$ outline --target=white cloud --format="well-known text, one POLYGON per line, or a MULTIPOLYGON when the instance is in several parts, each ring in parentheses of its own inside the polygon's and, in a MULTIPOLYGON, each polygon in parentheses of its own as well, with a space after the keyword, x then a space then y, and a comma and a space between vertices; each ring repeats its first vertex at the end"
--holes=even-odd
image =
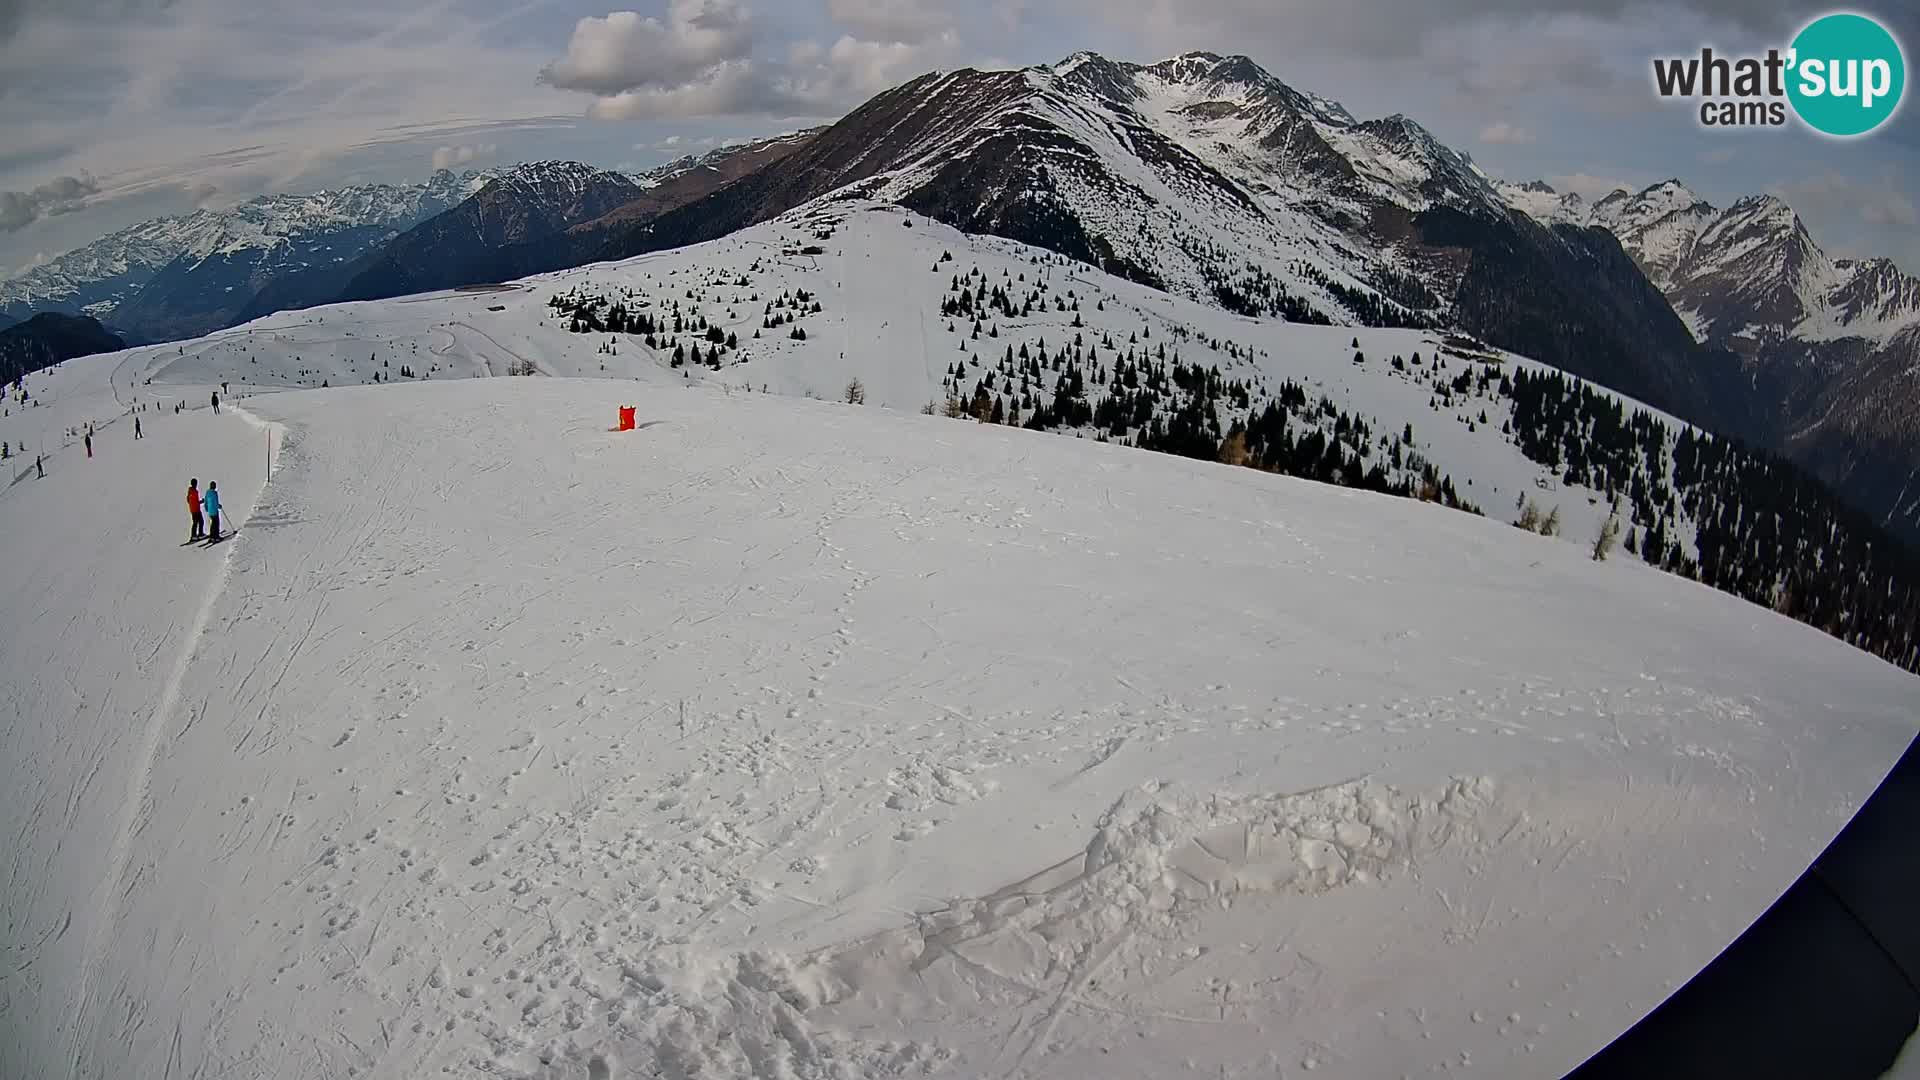
POLYGON ((665 21, 631 11, 616 11, 604 17, 584 17, 576 23, 564 57, 542 69, 541 80, 558 88, 588 92, 606 98, 634 91, 671 91, 710 79, 721 66, 745 60, 752 53, 754 38, 749 14, 736 0, 671 0, 665 21))
POLYGON ((1484 127, 1479 134, 1479 142, 1491 144, 1525 144, 1534 142, 1534 135, 1525 128, 1511 124, 1505 121, 1499 121, 1484 127))
POLYGON ((882 42, 916 44, 950 31, 951 22, 944 5, 926 0, 827 0, 827 11, 830 18, 861 38, 882 42))
POLYGON ((772 85, 756 70, 754 60, 742 59, 718 64, 698 78, 678 85, 637 87, 609 95, 600 96, 589 106, 588 115, 594 119, 615 120, 709 117, 771 113, 777 111, 772 85))
POLYGON ((1853 214, 1864 224, 1879 227, 1912 228, 1920 224, 1920 210, 1905 192, 1899 175, 1890 169, 1873 179, 1867 180, 1829 170, 1796 182, 1776 186, 1773 190, 1804 216, 1853 214))
POLYGON ((884 86, 888 76, 909 66, 926 46, 895 41, 876 42, 845 35, 830 48, 804 40, 788 45, 786 62, 756 55, 752 15, 735 0, 672 0, 664 20, 627 11, 578 20, 565 55, 542 69, 541 79, 551 86, 591 94, 588 116, 604 120, 678 119, 741 116, 788 118, 831 116, 846 110, 884 86))
POLYGON ((958 44, 957 38, 949 32, 929 45, 859 40, 849 36, 840 37, 829 51, 827 61, 830 66, 842 73, 856 91, 869 96, 903 82, 920 73, 928 57, 941 47, 950 50, 958 44))
POLYGON ((1912 199, 1896 192, 1888 192, 1861 204, 1861 219, 1871 225, 1891 225, 1910 228, 1920 223, 1920 216, 1912 199))
MULTIPOLYGON (((1291 40, 1302 48, 1354 58, 1397 59, 1417 56, 1437 39, 1462 32, 1482 38, 1489 52, 1511 52, 1512 44, 1538 30, 1556 31, 1555 22, 1577 19, 1590 30, 1608 31, 1636 19, 1649 24, 1665 24, 1670 39, 1687 40, 1692 24, 1715 19, 1739 32, 1777 34, 1805 17, 1794 0, 1672 0, 1655 6, 1642 0, 1427 0, 1418 4, 1395 0, 1115 0, 1076 0, 1068 5, 1087 15, 1137 30, 1144 39, 1184 49, 1197 39, 1217 50, 1253 52, 1291 40)), ((1512 57, 1517 65, 1531 65, 1533 57, 1512 57)), ((1590 48, 1605 42, 1589 41, 1590 48)))
POLYGON ((827 48, 815 39, 804 39, 790 44, 788 50, 788 64, 797 67, 821 63, 826 58, 827 48))
POLYGON ((101 190, 99 182, 90 174, 83 173, 78 176, 61 176, 25 191, 0 191, 0 231, 15 232, 46 216, 54 216, 74 212, 85 206, 88 198, 97 195, 101 190))
POLYGON ((875 41, 843 35, 828 47, 813 46, 793 49, 789 64, 776 85, 782 98, 811 108, 793 115, 821 117, 839 115, 890 89, 934 69, 954 66, 966 53, 966 46, 958 34, 950 30, 918 43, 875 41))
POLYGON ((946 30, 918 43, 871 40, 844 34, 829 46, 805 39, 789 43, 784 61, 754 56, 721 60, 678 82, 655 81, 635 82, 631 75, 597 82, 601 87, 623 82, 635 83, 614 93, 595 92, 587 115, 600 120, 626 120, 749 117, 814 120, 837 117, 876 95, 958 55, 963 46, 957 32, 946 30))
POLYGON ((492 158, 498 151, 497 144, 489 142, 477 144, 442 145, 433 150, 431 163, 434 170, 453 169, 478 161, 492 158))
MULTIPOLYGON (((537 84, 535 75, 552 50, 494 30, 498 20, 521 14, 502 0, 464 0, 418 8, 385 0, 331 0, 319 6, 288 0, 50 0, 31 5, 11 36, 0 38, 0 186, 26 189, 54 172, 97 176, 100 191, 88 199, 85 219, 127 225, 126 213, 168 213, 205 199, 338 182, 342 159, 378 156, 415 167, 388 166, 383 179, 414 175, 437 144, 456 145, 488 127, 578 119, 567 93, 537 84), (209 197, 197 184, 219 189, 209 197)), ((61 243, 87 239, 63 218, 61 243)))

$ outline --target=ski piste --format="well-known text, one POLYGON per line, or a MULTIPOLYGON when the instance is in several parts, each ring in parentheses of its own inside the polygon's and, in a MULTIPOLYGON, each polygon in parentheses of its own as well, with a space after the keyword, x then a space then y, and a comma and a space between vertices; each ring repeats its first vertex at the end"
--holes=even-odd
MULTIPOLYGON (((9 735, 0 814, 44 826, 0 837, 7 864, 37 867, 15 910, 35 993, 1 998, 9 1074, 289 1073, 323 1060, 339 1074, 628 1075, 673 1064, 687 1075, 1164 1075, 1245 1067, 1371 1077, 1461 1067, 1517 1076, 1564 1073, 1697 971, 1803 870, 1912 738, 1912 678, 1811 628, 1653 570, 1442 507, 1093 442, 894 410, 687 385, 675 375, 652 382, 506 378, 255 394, 238 409, 154 427, 141 452, 0 494, 0 606, 59 614, 0 653, 23 715, 62 718, 9 735), (233 542, 173 559, 182 478, 217 474, 233 542), (653 428, 611 432, 617 407, 636 403, 653 428), (281 431, 270 485, 257 422, 281 431)), ((111 413, 116 357, 70 362, 35 386, 58 417, 111 413)))

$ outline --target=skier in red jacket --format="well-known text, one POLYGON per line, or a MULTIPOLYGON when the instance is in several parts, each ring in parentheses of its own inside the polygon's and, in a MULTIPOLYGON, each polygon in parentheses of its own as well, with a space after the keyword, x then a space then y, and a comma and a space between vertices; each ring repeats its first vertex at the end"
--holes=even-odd
POLYGON ((191 529, 190 542, 203 539, 205 534, 205 525, 200 494, 196 478, 190 480, 186 496, 191 518, 191 529))

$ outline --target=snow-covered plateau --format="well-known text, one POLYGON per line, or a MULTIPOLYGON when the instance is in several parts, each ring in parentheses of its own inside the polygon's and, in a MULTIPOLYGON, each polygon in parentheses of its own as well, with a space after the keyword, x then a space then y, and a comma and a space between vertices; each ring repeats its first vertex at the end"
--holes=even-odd
MULTIPOLYGON (((1323 402, 1370 425, 1372 462, 1386 463, 1385 443, 1406 432, 1400 476, 1423 460, 1456 482, 1461 497, 1510 521, 1522 497, 1563 515, 1565 537, 1587 544, 1610 511, 1604 494, 1528 459, 1502 427, 1514 404, 1496 392, 1500 377, 1553 370, 1528 359, 1482 346, 1455 347, 1444 332, 1301 324, 1246 317, 1124 280, 1027 245, 961 232, 918 215, 861 199, 826 199, 721 240, 502 284, 280 313, 195 340, 143 347, 115 355, 120 398, 179 399, 167 388, 227 383, 236 393, 513 374, 667 381, 823 399, 839 399, 857 378, 869 404, 914 411, 987 384, 1008 399, 1052 399, 1062 360, 1110 371, 1121 358, 1213 368, 1248 388, 1248 403, 1221 411, 1244 421, 1293 382, 1308 396, 1293 418, 1296 436, 1317 423, 1329 439, 1337 433, 1323 402), (575 311, 605 322, 613 305, 658 322, 652 345, 640 334, 596 332, 575 326, 575 311), (942 313, 947 300, 997 289, 1011 297, 1012 315, 970 306, 968 315, 942 313), (1458 391, 1461 374, 1492 380, 1458 391), (1031 379, 1021 368, 1050 358, 1031 379), (692 349, 721 358, 709 368, 692 349)), ((25 428, 0 420, 0 438, 28 442, 75 422, 36 408, 16 413, 25 428)), ((1691 545, 1693 524, 1677 501, 1668 516, 1677 542, 1691 545)), ((1669 440, 1687 425, 1628 400, 1669 427, 1669 440)), ((1088 396, 1097 400, 1107 389, 1089 375, 1088 396)))
POLYGON ((1248 380, 1297 378, 1396 429, 1421 414, 1420 448, 1493 505, 1551 487, 1490 425, 1429 407, 1434 391, 1384 357, 1433 347, 1430 334, 1253 323, 876 210, 813 225, 821 252, 790 222, 707 246, 510 286, 281 315, 203 340, 75 360, 27 379, 35 406, 10 406, 0 437, 46 451, 45 480, 10 464, 0 499, 0 866, 0 1075, 31 1077, 1032 1077, 1559 1076, 1647 1012, 1749 926, 1835 835, 1916 734, 1914 677, 1804 625, 1625 558, 1592 562, 1581 527, 1559 542, 1440 506, 1064 436, 916 413, 954 363, 1041 337, 1151 332, 1248 380), (572 333, 549 301, 574 286, 699 308, 743 339, 718 370, 671 362, 627 336, 572 333), (1044 276, 1081 308, 991 320, 1005 339, 947 332, 938 308, 954 277, 977 269, 985 282, 1044 276), (234 538, 215 548, 187 545, 186 478, 219 482, 234 538), (820 300, 788 327, 749 338, 799 288, 820 300), (858 377, 870 404, 816 401, 858 377), (621 405, 637 407, 638 430, 610 431, 621 405), (96 424, 92 457, 64 431, 96 424), (554 378, 471 378, 523 366, 554 378))

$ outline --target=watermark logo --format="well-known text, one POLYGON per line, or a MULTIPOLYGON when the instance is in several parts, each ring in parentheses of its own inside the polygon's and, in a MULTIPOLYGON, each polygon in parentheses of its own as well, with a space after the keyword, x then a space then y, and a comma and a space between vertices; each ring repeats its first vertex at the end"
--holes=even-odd
POLYGON ((1770 48, 1764 55, 1724 56, 1704 47, 1698 56, 1656 58, 1653 62, 1654 87, 1661 97, 1697 100, 1700 124, 1709 127, 1781 127, 1787 124, 1790 113, 1811 129, 1828 136, 1847 138, 1871 133, 1893 117, 1905 94, 1905 61, 1899 42, 1881 23, 1865 15, 1843 12, 1820 16, 1801 29, 1787 49, 1770 48))

